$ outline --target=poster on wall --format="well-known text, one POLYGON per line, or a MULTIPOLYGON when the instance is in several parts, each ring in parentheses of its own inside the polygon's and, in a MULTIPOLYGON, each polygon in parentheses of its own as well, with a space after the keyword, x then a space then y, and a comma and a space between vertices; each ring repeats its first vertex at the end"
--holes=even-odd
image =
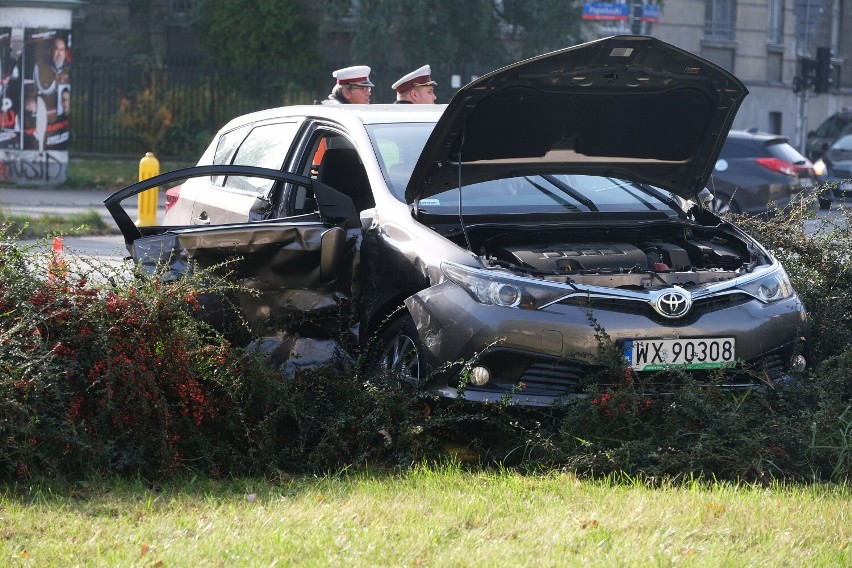
POLYGON ((25 28, 24 33, 23 126, 23 149, 42 152, 52 150, 67 150, 69 138, 71 88, 70 77, 71 55, 71 33, 67 30, 25 28))
POLYGON ((22 41, 22 37, 13 38, 12 29, 8 27, 0 27, 0 148, 20 149, 22 144, 21 131, 21 79, 20 64, 22 41))

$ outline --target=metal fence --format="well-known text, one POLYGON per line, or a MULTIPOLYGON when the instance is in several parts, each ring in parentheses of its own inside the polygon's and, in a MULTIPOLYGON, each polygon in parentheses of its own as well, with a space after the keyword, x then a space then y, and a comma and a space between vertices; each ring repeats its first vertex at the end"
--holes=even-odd
MULTIPOLYGON (((71 129, 70 151, 76 155, 89 153, 137 156, 153 150, 158 156, 194 160, 206 146, 215 132, 233 117, 261 109, 294 104, 310 104, 327 96, 333 84, 330 70, 323 69, 311 74, 292 75, 281 69, 228 69, 197 62, 157 67, 130 64, 126 61, 94 59, 75 60, 72 74, 71 129)), ((376 84, 372 97, 372 103, 391 103, 396 96, 389 85, 409 70, 393 69, 373 70, 371 80, 376 84)), ((438 94, 441 102, 446 102, 452 94, 448 78, 434 77, 439 81, 438 94)))
POLYGON ((228 70, 209 65, 178 65, 154 68, 101 59, 92 59, 85 61, 75 61, 72 78, 71 153, 139 154, 152 150, 165 156, 182 157, 197 156, 198 149, 208 143, 213 133, 234 116, 261 109, 288 104, 311 103, 329 88, 329 77, 299 77, 291 79, 262 70, 228 70))

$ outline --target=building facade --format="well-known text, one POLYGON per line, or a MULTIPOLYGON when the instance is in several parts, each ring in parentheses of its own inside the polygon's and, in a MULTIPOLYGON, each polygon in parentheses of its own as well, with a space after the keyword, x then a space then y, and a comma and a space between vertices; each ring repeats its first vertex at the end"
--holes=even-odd
MULTIPOLYGON (((826 118, 852 103, 852 0, 668 0, 661 3, 657 22, 626 21, 590 24, 592 35, 636 32, 654 36, 710 60, 731 71, 747 85, 749 93, 738 113, 733 126, 738 129, 756 128, 763 131, 785 135, 798 148, 802 149, 805 136, 826 118), (828 47, 832 51, 831 68, 833 83, 826 94, 817 94, 811 90, 793 92, 797 77, 801 76, 801 58, 815 58, 819 47, 828 47)), ((644 0, 640 4, 656 4, 656 1, 644 0)))
MULTIPOLYGON (((576 2, 578 19, 594 8, 602 8, 615 17, 588 19, 584 29, 586 39, 633 33, 651 35, 706 58, 733 72, 746 84, 750 92, 739 111, 733 126, 740 129, 753 128, 786 136, 796 147, 803 148, 806 135, 826 118, 852 103, 852 0, 616 0, 612 2, 576 2), (815 58, 820 48, 831 49, 831 67, 833 82, 826 94, 816 94, 813 90, 793 91, 802 73, 802 58, 815 58)), ((184 61, 199 61, 203 55, 190 25, 192 9, 199 5, 191 0, 0 0, 0 8, 11 14, 62 7, 71 13, 73 22, 74 54, 80 60, 90 57, 119 57, 134 64, 145 58, 179 67, 184 61)), ((353 33, 361 13, 359 0, 352 0, 348 14, 325 29, 322 44, 328 53, 349 54, 353 33)), ((465 76, 438 81, 454 91, 445 93, 444 101, 470 77, 465 76)))

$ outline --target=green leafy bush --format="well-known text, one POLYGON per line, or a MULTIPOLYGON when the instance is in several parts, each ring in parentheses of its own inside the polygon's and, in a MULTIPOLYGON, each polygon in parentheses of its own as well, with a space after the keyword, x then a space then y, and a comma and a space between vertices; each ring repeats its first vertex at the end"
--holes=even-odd
POLYGON ((160 156, 187 157, 197 156, 201 154, 211 138, 205 112, 210 104, 202 104, 210 99, 208 86, 202 83, 189 90, 186 85, 173 86, 167 74, 152 70, 147 76, 147 84, 130 92, 122 94, 114 119, 117 126, 128 132, 132 132, 142 147, 147 148, 160 156))
MULTIPOLYGON (((852 352, 845 313, 851 296, 848 262, 852 248, 848 212, 841 209, 828 220, 819 222, 805 206, 768 219, 737 218, 783 261, 811 316, 810 370, 800 376, 735 393, 720 387, 723 377, 666 371, 649 377, 634 375, 590 313, 590 332, 597 335, 601 352, 583 398, 549 408, 519 408, 506 401, 492 404, 439 400, 340 351, 328 365, 301 369, 288 379, 256 341, 260 330, 238 329, 224 332, 205 323, 205 295, 232 292, 225 280, 206 272, 164 285, 156 276, 104 267, 84 273, 6 241, 0 250, 0 437, 0 478, 45 474, 70 476, 98 472, 162 476, 190 468, 211 475, 340 470, 351 466, 404 467, 426 460, 458 459, 488 466, 528 468, 566 468, 583 475, 625 474, 647 478, 848 480, 852 474, 852 352)), ((305 324, 282 312, 262 332, 297 330, 305 324)), ((341 337, 349 326, 341 316, 341 337)))
POLYGON ((131 473, 165 473, 190 464, 210 471, 233 468, 252 447, 252 423, 246 421, 242 406, 250 392, 273 375, 257 356, 234 347, 220 334, 199 321, 194 314, 199 308, 198 295, 206 291, 195 278, 166 284, 133 272, 123 273, 104 267, 79 274, 60 258, 40 259, 35 252, 5 241, 0 254, 0 435, 5 443, 0 456, 0 474, 4 477, 33 473, 66 474, 95 470, 131 473))

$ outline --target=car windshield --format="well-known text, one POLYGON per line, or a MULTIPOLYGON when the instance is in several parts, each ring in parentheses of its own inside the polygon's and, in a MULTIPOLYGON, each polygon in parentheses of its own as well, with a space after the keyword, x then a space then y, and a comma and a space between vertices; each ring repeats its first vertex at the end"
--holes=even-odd
POLYGON ((837 140, 832 146, 831 149, 837 151, 846 151, 844 152, 852 151, 852 135, 846 135, 837 140))
MULTIPOLYGON (((600 212, 671 211, 675 208, 673 199, 668 193, 620 179, 602 176, 561 174, 548 175, 520 176, 483 182, 463 187, 461 207, 466 214, 488 214, 600 212)), ((437 214, 457 212, 459 205, 458 189, 452 189, 419 201, 418 205, 421 210, 437 214)))
POLYGON ((847 133, 852 126, 852 116, 844 114, 845 115, 837 115, 828 119, 816 129, 815 135, 819 137, 835 138, 847 133))
POLYGON ((411 176, 414 167, 435 124, 436 123, 405 123, 368 125, 367 128, 377 155, 381 169, 391 191, 397 199, 404 202, 405 189, 411 176))

